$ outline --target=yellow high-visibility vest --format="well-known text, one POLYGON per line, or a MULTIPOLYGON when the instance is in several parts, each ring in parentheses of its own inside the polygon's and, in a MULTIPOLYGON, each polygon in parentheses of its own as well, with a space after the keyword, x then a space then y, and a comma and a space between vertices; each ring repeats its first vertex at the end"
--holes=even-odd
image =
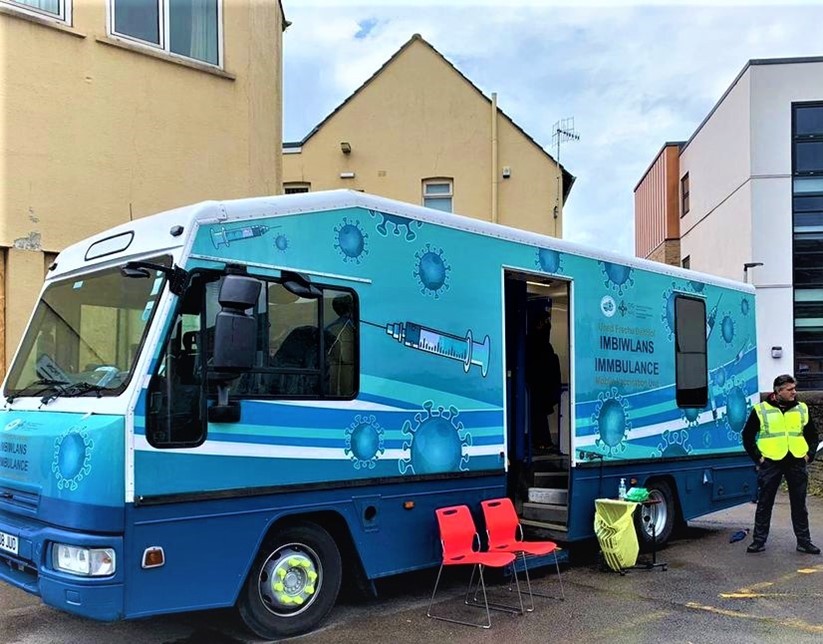
POLYGON ((773 460, 781 460, 790 452, 794 457, 801 458, 807 454, 809 447, 803 435, 803 429, 809 420, 809 414, 807 404, 801 402, 784 413, 778 408, 771 405, 766 402, 761 402, 754 407, 760 422, 760 430, 757 437, 757 446, 764 457, 773 460))

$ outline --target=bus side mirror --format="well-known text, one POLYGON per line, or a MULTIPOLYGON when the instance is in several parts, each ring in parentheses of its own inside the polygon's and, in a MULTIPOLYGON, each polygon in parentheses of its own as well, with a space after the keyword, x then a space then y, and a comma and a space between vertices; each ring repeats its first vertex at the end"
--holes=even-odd
POLYGON ((262 284, 257 280, 246 276, 236 275, 228 275, 223 278, 218 298, 221 310, 216 316, 214 331, 214 350, 211 368, 216 372, 224 372, 237 375, 253 366, 256 358, 257 326, 257 319, 254 313, 250 315, 245 312, 256 307, 262 284))

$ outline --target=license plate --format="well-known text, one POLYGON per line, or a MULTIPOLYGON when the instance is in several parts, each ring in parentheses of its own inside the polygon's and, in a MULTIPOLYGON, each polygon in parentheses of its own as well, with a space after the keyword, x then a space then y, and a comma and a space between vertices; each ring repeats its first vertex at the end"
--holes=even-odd
POLYGON ((18 539, 16 536, 0 531, 0 550, 6 551, 16 555, 18 554, 18 539))

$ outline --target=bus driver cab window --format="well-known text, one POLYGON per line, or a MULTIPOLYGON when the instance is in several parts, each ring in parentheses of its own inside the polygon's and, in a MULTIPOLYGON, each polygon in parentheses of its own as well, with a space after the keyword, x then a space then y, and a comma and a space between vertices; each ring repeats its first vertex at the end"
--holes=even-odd
POLYGON ((159 361, 157 370, 150 383, 147 422, 147 439, 152 446, 163 448, 195 446, 203 441, 205 434, 205 400, 203 394, 202 360, 203 349, 201 322, 204 299, 204 285, 208 281, 205 276, 195 274, 180 303, 170 336, 159 361))

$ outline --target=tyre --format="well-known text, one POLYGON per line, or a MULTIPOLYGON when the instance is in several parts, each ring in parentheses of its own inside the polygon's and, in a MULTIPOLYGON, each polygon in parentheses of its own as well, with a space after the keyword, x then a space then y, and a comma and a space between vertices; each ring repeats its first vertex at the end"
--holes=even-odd
POLYGON ((238 610, 247 627, 263 639, 276 639, 303 634, 316 628, 328 614, 334 605, 340 588, 342 572, 340 551, 328 532, 316 524, 305 522, 288 526, 267 538, 260 549, 238 600, 238 610))
POLYGON ((634 516, 635 527, 641 549, 648 550, 652 548, 653 542, 659 547, 668 541, 672 533, 677 512, 673 494, 670 485, 664 481, 653 481, 646 485, 649 492, 649 500, 657 502, 653 504, 640 505, 634 516))

